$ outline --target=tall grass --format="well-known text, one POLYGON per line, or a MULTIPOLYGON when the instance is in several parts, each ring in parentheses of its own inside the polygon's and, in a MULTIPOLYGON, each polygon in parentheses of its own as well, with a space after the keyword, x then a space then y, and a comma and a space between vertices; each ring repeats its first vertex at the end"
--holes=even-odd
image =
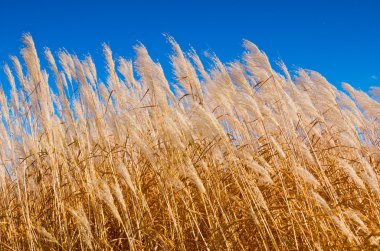
POLYGON ((380 240, 380 191, 378 174, 380 167, 380 119, 379 88, 373 88, 372 97, 344 83, 344 93, 333 86, 317 72, 301 69, 292 77, 283 63, 279 63, 282 74, 275 71, 264 53, 249 41, 244 41, 245 52, 240 60, 225 65, 214 55, 208 56, 213 67, 205 67, 195 51, 185 53, 171 37, 167 38, 173 49, 171 61, 175 78, 168 81, 160 64, 151 59, 146 48, 140 44, 135 47, 136 57, 134 61, 121 58, 115 59, 109 47, 104 46, 107 75, 106 84, 100 81, 93 61, 90 56, 82 59, 63 50, 54 56, 48 48, 43 52, 50 69, 42 69, 32 37, 25 34, 21 63, 16 56, 4 67, 10 89, 9 96, 0 91, 1 116, 0 125, 0 250, 25 250, 250 250, 361 249, 378 247, 380 240))

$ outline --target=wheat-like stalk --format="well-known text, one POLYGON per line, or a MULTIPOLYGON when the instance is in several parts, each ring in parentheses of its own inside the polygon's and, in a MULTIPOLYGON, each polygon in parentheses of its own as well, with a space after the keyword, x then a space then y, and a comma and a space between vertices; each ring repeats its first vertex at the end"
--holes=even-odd
POLYGON ((380 190, 378 173, 380 168, 380 120, 379 88, 372 88, 373 97, 346 84, 342 85, 347 93, 333 86, 321 74, 308 70, 298 70, 295 76, 291 76, 284 63, 279 63, 282 74, 274 70, 265 54, 249 41, 244 41, 245 51, 241 60, 225 64, 214 55, 208 55, 211 65, 206 65, 194 50, 185 53, 172 37, 166 36, 174 51, 170 59, 173 69, 173 79, 168 79, 161 65, 150 57, 147 49, 141 43, 135 47, 136 58, 132 60, 121 58, 115 59, 109 46, 103 45, 106 64, 104 83, 100 79, 101 73, 90 56, 82 58, 64 51, 54 54, 47 47, 44 52, 45 61, 41 61, 31 36, 24 35, 25 46, 21 51, 23 62, 13 55, 4 68, 7 81, 0 90, 0 249, 21 250, 235 250, 377 249, 380 241, 380 190))

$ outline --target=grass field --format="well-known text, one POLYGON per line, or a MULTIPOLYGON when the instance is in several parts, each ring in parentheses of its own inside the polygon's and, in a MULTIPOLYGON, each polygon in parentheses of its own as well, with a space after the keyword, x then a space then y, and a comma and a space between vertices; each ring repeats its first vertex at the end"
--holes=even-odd
POLYGON ((110 47, 104 46, 107 76, 106 82, 100 82, 92 57, 81 58, 63 51, 53 55, 49 49, 37 53, 31 36, 25 34, 21 60, 13 56, 4 67, 8 80, 2 87, 11 94, 0 93, 1 118, 0 123, 0 250, 270 250, 376 250, 380 243, 380 191, 378 174, 380 165, 380 88, 373 88, 370 95, 343 83, 343 92, 332 85, 318 72, 299 69, 292 77, 283 63, 278 63, 279 73, 272 68, 265 54, 249 41, 244 41, 244 55, 235 62, 224 64, 214 55, 208 55, 209 68, 205 66, 195 51, 183 52, 173 38, 167 37, 173 49, 170 59, 174 78, 166 78, 161 65, 151 59, 145 47, 140 44, 135 47, 136 59, 113 58, 110 47), (40 60, 49 65, 48 69, 41 69, 40 60))

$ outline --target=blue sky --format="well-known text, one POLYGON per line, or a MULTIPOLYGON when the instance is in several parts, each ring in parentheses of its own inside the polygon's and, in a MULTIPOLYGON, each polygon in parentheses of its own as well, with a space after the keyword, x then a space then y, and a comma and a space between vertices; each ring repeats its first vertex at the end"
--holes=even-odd
MULTIPOLYGON (((139 41, 145 44, 153 59, 159 60, 169 73, 168 56, 171 48, 162 35, 164 33, 170 34, 179 42, 183 49, 188 49, 191 44, 198 52, 213 51, 225 62, 238 58, 243 50, 241 46, 242 39, 247 39, 257 44, 270 58, 272 62, 279 59, 283 60, 292 71, 300 67, 319 71, 333 84, 339 86, 342 81, 347 82, 357 88, 367 91, 370 86, 380 86, 380 1, 333 0, 295 1, 222 1, 193 0, 183 1, 78 1, 48 1, 36 0, 32 1, 0 0, 0 65, 9 62, 9 55, 19 55, 19 50, 22 46, 20 38, 25 31, 31 33, 40 52, 45 45, 54 51, 64 48, 81 56, 90 53, 96 59, 98 70, 103 62, 101 43, 105 42, 110 45, 116 56, 134 57, 132 46, 139 41)), ((0 80, 7 89, 4 74, 0 72, 0 80)))

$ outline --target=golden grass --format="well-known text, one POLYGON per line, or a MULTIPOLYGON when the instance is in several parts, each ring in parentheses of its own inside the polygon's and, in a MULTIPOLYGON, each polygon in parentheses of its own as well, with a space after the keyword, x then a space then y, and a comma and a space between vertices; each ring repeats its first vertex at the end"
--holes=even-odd
MULTIPOLYGON (((365 93, 343 84, 348 95, 330 84, 319 73, 301 69, 292 78, 283 63, 279 64, 283 74, 274 71, 265 55, 252 43, 244 41, 245 53, 240 61, 224 64, 211 55, 212 68, 208 71, 194 50, 185 54, 171 37, 167 38, 173 47, 171 60, 175 77, 173 81, 167 80, 160 64, 152 60, 143 44, 136 46, 136 59, 132 61, 121 58, 115 61, 109 48, 104 46, 108 77, 106 83, 100 82, 92 58, 81 59, 64 51, 55 56, 47 48, 44 53, 51 69, 43 71, 31 35, 25 35, 21 64, 17 57, 11 57, 12 65, 4 67, 11 89, 10 96, 0 92, 1 113, 0 134, 0 250, 284 250, 305 250, 376 249, 380 241, 380 191, 378 174, 380 167, 380 104, 365 93)), ((379 96, 378 88, 373 88, 373 97, 379 96)))

